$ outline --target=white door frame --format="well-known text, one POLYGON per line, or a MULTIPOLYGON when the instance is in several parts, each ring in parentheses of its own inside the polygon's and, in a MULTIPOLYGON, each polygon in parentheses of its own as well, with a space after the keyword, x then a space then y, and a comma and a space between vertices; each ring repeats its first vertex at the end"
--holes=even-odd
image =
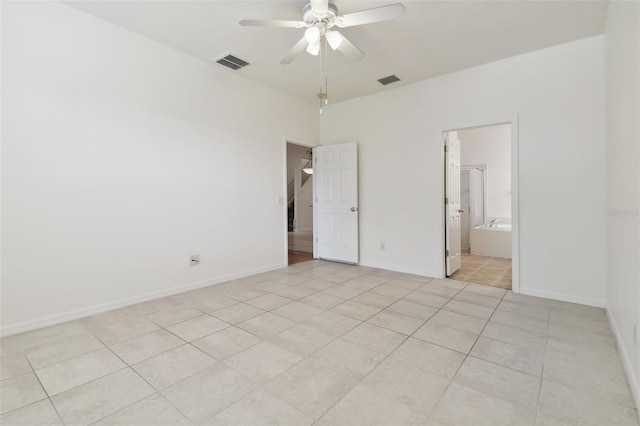
POLYGON ((512 291, 516 293, 520 293, 520 270, 519 247, 519 199, 518 194, 519 190, 518 145, 519 147, 518 134, 518 115, 512 116, 514 117, 464 123, 447 126, 441 126, 442 130, 438 134, 437 138, 441 151, 441 156, 439 176, 442 181, 440 186, 440 201, 442 204, 440 225, 441 229, 442 253, 441 259, 442 271, 442 278, 446 277, 445 236, 445 225, 446 217, 444 205, 445 191, 445 167, 444 134, 448 132, 484 127, 507 124, 511 124, 511 188, 512 194, 511 201, 512 223, 512 291))
MULTIPOLYGON (((282 194, 285 194, 279 198, 283 200, 283 225, 284 237, 284 265, 288 267, 288 230, 287 191, 288 169, 287 144, 289 143, 313 149, 316 145, 298 141, 287 137, 283 137, 282 151, 283 155, 283 185, 282 194)), ((316 247, 315 238, 314 236, 313 245, 313 256, 315 259, 316 247)), ((313 231, 315 237, 315 207, 314 208, 313 231)), ((315 184, 315 181, 311 183, 315 184)))

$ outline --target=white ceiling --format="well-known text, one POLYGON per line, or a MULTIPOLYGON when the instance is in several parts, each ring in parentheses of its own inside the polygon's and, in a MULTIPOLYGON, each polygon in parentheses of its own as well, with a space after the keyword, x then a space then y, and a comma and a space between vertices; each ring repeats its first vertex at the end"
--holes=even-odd
MULTIPOLYGON (((329 77, 328 90, 330 103, 373 93, 489 62, 602 33, 607 9, 607 1, 504 1, 415 1, 403 1, 407 13, 398 20, 342 29, 342 33, 367 54, 361 62, 350 62, 338 52, 331 52, 328 59, 329 77), (397 75, 402 81, 384 87, 375 80, 391 74, 397 75)), ((71 1, 66 3, 76 8, 203 60, 209 61, 229 52, 252 63, 239 71, 230 71, 310 102, 317 102, 316 95, 319 87, 320 64, 318 58, 304 53, 289 65, 280 65, 279 61, 289 49, 304 34, 302 29, 242 27, 237 22, 242 19, 281 19, 300 20, 305 1, 270 0, 252 1, 71 1)), ((396 1, 334 0, 341 14, 390 4, 396 1)))

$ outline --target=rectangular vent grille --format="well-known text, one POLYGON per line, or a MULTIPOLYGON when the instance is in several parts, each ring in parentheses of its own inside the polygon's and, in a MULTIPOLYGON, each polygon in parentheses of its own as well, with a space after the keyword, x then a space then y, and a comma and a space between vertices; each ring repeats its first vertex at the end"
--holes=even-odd
POLYGON ((227 55, 216 60, 216 64, 217 63, 234 70, 238 70, 250 64, 249 63, 232 55, 227 55))
POLYGON ((377 80, 379 82, 383 85, 387 85, 401 80, 395 75, 390 75, 377 80))

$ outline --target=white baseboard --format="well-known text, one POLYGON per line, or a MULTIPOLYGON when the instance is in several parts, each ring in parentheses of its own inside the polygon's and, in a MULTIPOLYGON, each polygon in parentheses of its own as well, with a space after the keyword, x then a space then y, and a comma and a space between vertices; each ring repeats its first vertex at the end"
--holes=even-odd
POLYGON ((371 267, 375 268, 388 270, 396 272, 405 273, 422 276, 433 278, 443 278, 440 273, 435 273, 430 271, 422 270, 415 268, 411 268, 399 267, 395 265, 384 264, 375 262, 366 262, 360 261, 358 264, 362 266, 371 267))
POLYGON ((169 288, 158 291, 127 298, 57 314, 47 316, 31 320, 0 327, 0 336, 6 336, 33 330, 89 316, 143 302, 180 293, 191 290, 221 283, 285 267, 285 264, 277 264, 235 274, 228 275, 169 288))
POLYGON ((616 338, 617 348, 620 355, 624 370, 634 403, 636 410, 640 410, 640 387, 630 359, 620 332, 618 328, 615 320, 609 308, 607 306, 606 312, 611 328, 616 338))
POLYGON ((550 299, 584 305, 601 308, 606 308, 606 301, 603 299, 588 298, 584 297, 569 295, 568 294, 542 291, 525 287, 521 287, 519 293, 527 295, 550 299))

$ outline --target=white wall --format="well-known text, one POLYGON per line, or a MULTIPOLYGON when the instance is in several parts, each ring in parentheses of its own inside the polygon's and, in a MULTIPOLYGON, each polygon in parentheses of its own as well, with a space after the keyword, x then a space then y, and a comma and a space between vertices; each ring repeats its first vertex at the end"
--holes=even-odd
POLYGON ((285 207, 278 204, 284 190, 283 137, 314 144, 318 133, 317 108, 251 82, 212 64, 205 63, 56 2, 2 2, 2 219, 2 331, 7 333, 73 316, 211 280, 217 280, 284 265, 285 207), (189 255, 201 254, 201 266, 189 268, 189 255))
POLYGON ((605 204, 604 87, 603 36, 598 36, 484 65, 373 95, 328 106, 321 117, 321 144, 359 141, 360 217, 361 263, 440 277, 443 272, 443 157, 441 131, 465 123, 519 116, 520 280, 521 292, 597 305, 605 304, 605 224, 602 212, 605 204), (379 241, 386 241, 386 251, 379 250, 379 241))
POLYGON ((487 164, 486 176, 487 180, 487 220, 498 218, 511 218, 511 125, 499 125, 458 131, 457 135, 461 145, 461 166, 487 164))
POLYGON ((638 391, 638 381, 640 377, 640 352, 634 340, 634 325, 640 324, 640 276, 638 266, 640 258, 639 240, 640 232, 638 211, 639 207, 640 131, 640 8, 638 2, 612 1, 609 5, 605 37, 606 106, 607 142, 607 200, 605 213, 607 229, 607 264, 608 302, 610 315, 619 340, 619 348, 628 370, 636 405, 640 407, 640 397, 638 391))

